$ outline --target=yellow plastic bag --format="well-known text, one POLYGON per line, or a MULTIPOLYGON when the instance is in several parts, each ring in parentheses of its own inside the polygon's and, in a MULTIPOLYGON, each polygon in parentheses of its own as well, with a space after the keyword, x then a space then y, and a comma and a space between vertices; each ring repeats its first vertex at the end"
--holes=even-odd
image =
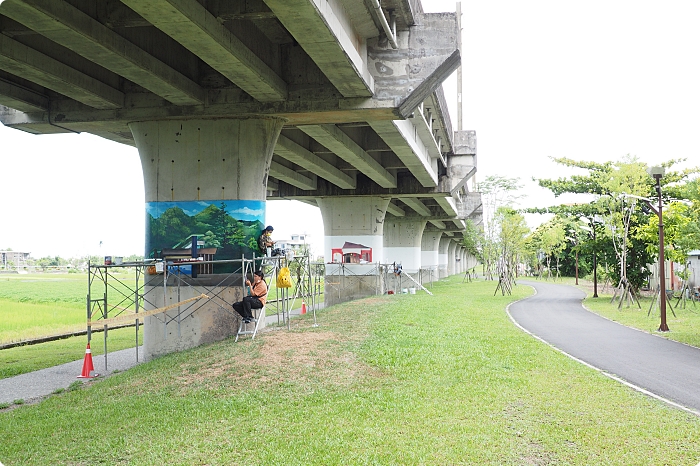
POLYGON ((291 274, 288 267, 282 267, 279 272, 277 276, 276 284, 278 288, 291 288, 292 286, 291 274))

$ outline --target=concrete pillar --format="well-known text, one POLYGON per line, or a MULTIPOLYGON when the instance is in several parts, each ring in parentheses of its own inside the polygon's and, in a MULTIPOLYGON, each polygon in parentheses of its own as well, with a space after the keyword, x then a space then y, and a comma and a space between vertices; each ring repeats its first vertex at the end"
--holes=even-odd
POLYGON ((465 255, 466 259, 467 269, 471 269, 475 267, 477 264, 477 258, 473 255, 465 251, 465 255))
POLYGON ((442 232, 431 230, 424 230, 423 236, 421 242, 421 264, 422 268, 425 272, 423 275, 423 282, 436 281, 439 279, 438 271, 439 261, 439 245, 442 232))
POLYGON ((421 240, 427 221, 407 221, 393 217, 391 221, 385 221, 384 228, 384 261, 388 264, 401 264, 402 272, 400 276, 387 275, 387 287, 394 290, 416 288, 414 280, 420 284, 421 254, 421 240), (396 278, 396 281, 389 278, 396 278))
POLYGON ((438 272, 439 278, 444 278, 449 276, 448 269, 448 249, 451 242, 451 238, 443 235, 440 239, 439 242, 438 256, 439 260, 438 272))
POLYGON ((461 245, 458 243, 456 244, 455 253, 455 274, 459 274, 462 273, 463 262, 462 261, 462 249, 461 245))
POLYGON ((457 247, 457 243, 451 239, 448 246, 448 275, 454 275, 456 272, 456 266, 455 255, 457 247))
MULTIPOLYGON (((280 118, 208 119, 133 122, 129 125, 140 155, 144 175, 146 203, 146 257, 158 258, 189 257, 194 236, 197 236, 198 254, 214 260, 250 258, 254 254, 260 255, 255 243, 265 220, 265 204, 267 177, 274 147, 285 120, 280 118)), ((170 305, 200 294, 205 286, 209 295, 219 295, 216 299, 198 301, 194 307, 183 311, 183 307, 145 318, 144 337, 145 359, 223 339, 235 333, 238 327, 238 316, 227 304, 240 299, 244 287, 241 275, 227 277, 227 286, 221 286, 221 273, 229 273, 240 268, 240 264, 231 263, 203 273, 200 265, 197 274, 186 279, 196 287, 178 286, 175 277, 162 275, 151 275, 146 290, 149 297, 144 310, 170 305), (186 317, 178 318, 178 312, 183 312, 186 317)))
POLYGON ((384 261, 387 263, 401 263, 403 272, 410 273, 413 275, 418 273, 422 264, 421 249, 421 245, 423 234, 427 221, 405 221, 392 219, 384 224, 384 235, 383 239, 384 251, 384 261))
POLYGON ((365 197, 342 196, 338 197, 317 198, 317 202, 322 215, 324 226, 324 255, 326 259, 325 304, 330 305, 384 292, 378 264, 386 263, 383 256, 383 240, 385 216, 390 197, 365 197))

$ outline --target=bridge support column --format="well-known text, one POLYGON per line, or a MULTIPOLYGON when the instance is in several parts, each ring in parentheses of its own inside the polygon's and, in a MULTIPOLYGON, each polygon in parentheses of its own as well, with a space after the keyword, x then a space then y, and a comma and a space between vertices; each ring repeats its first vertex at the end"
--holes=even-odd
POLYGON ((383 255, 383 240, 385 215, 390 198, 372 196, 368 197, 349 196, 317 198, 317 202, 322 215, 324 226, 324 256, 327 262, 333 262, 326 265, 325 290, 325 302, 327 306, 384 292, 378 265, 385 262, 383 255))
POLYGON ((456 268, 455 273, 460 274, 464 272, 464 264, 463 249, 461 245, 457 244, 456 251, 455 250, 456 262, 456 268))
POLYGON ((384 261, 387 263, 401 263, 403 272, 415 274, 420 270, 421 264, 421 243, 424 229, 426 225, 427 221, 393 221, 385 222, 384 229, 384 261))
POLYGON ((437 281, 439 278, 438 272, 439 260, 439 244, 442 232, 431 230, 424 230, 421 242, 421 266, 426 272, 423 278, 424 281, 437 281))
POLYGON ((447 236, 443 235, 439 240, 438 257, 439 261, 438 266, 438 275, 440 279, 445 278, 449 276, 448 269, 448 249, 451 242, 451 238, 447 236))
POLYGON ((455 256, 457 248, 457 244, 454 240, 450 239, 448 247, 448 276, 454 275, 456 272, 456 256, 455 256))
MULTIPOLYGON (((421 257, 421 242, 423 234, 427 221, 407 221, 399 219, 393 219, 390 221, 386 221, 384 227, 384 259, 386 263, 400 263, 402 267, 402 274, 410 274, 416 281, 420 282, 421 257)), ((407 278, 401 281, 402 288, 412 288, 417 285, 407 278)))
MULTIPOLYGON (((251 118, 247 119, 215 119, 171 120, 134 122, 129 125, 139 152, 144 176, 146 204, 146 257, 161 258, 166 261, 191 256, 195 235, 197 255, 216 260, 251 258, 257 251, 256 240, 263 227, 267 179, 274 146, 285 120, 280 118, 251 118)), ((211 299, 202 299, 184 311, 185 306, 146 318, 144 329, 144 351, 146 359, 223 339, 235 333, 238 327, 238 316, 228 304, 241 298, 243 287, 242 275, 232 275, 222 287, 220 273, 230 273, 240 268, 239 264, 230 263, 217 269, 203 271, 200 265, 190 269, 186 281, 194 286, 178 286, 175 276, 151 275, 145 290, 149 296, 144 310, 170 305, 201 294, 205 288, 211 299)))

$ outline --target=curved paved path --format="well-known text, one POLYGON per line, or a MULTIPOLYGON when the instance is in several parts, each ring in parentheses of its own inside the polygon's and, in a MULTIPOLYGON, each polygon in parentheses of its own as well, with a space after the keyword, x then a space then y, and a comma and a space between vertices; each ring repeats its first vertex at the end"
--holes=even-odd
POLYGON ((676 403, 700 414, 700 349, 681 344, 664 338, 629 328, 606 319, 584 309, 581 303, 586 294, 576 287, 529 281, 521 281, 517 283, 532 286, 537 290, 536 295, 510 305, 509 312, 515 322, 529 332, 568 354, 650 393, 676 403))

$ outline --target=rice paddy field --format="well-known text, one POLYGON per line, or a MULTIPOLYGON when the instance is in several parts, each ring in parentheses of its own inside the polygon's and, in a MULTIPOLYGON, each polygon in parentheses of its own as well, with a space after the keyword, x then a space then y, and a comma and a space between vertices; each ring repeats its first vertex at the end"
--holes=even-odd
MULTIPOLYGON (((67 333, 86 331, 88 278, 87 274, 73 273, 75 274, 16 274, 0 275, 0 345, 67 333)), ((81 359, 84 355, 87 337, 83 335, 32 345, 20 346, 8 349, 0 350, 0 379, 81 359)), ((109 330, 107 344, 108 351, 114 351, 135 346, 137 340, 134 327, 109 330)), ((91 345, 93 355, 104 354, 104 339, 102 333, 94 333, 91 345)))

